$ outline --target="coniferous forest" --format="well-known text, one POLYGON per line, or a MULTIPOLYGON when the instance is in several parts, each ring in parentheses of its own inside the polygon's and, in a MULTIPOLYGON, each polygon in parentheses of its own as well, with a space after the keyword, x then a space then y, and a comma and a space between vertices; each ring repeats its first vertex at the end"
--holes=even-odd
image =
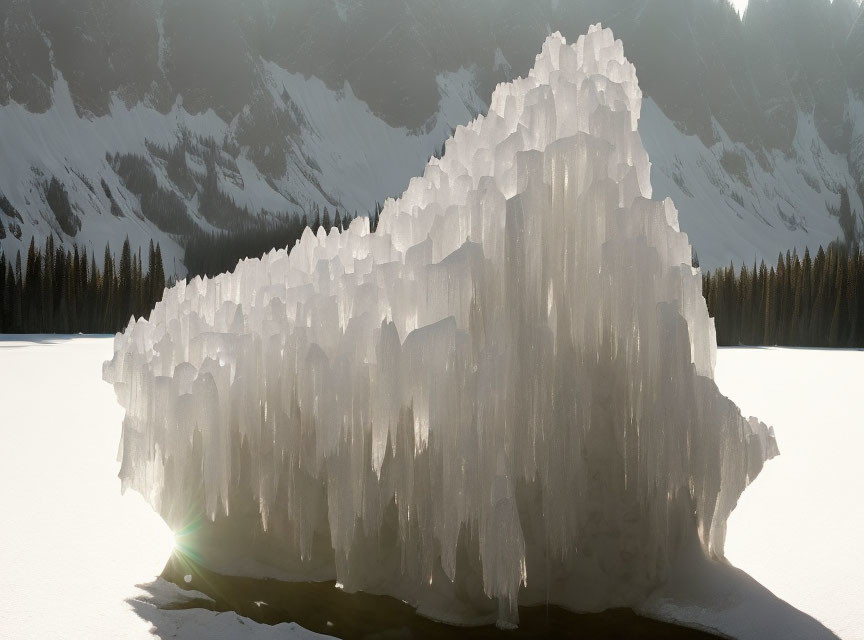
POLYGON ((24 261, 18 251, 13 262, 0 252, 0 333, 113 333, 126 326, 131 316, 146 316, 161 296, 166 285, 160 246, 150 243, 147 259, 148 270, 144 273, 142 256, 131 251, 128 239, 124 242, 118 262, 107 247, 97 264, 97 256, 75 246, 71 249, 56 246, 53 237, 49 237, 44 246, 37 248, 32 239, 24 261))
MULTIPOLYGON (((107 245, 100 259, 75 245, 69 250, 56 245, 53 237, 49 237, 43 247, 37 247, 32 239, 25 257, 18 252, 12 260, 0 251, 0 333, 113 333, 124 329, 131 317, 146 317, 162 296, 165 286, 173 283, 165 277, 161 247, 151 242, 146 261, 138 254, 131 251, 128 239, 124 242, 118 261, 107 245)), ((276 247, 292 247, 309 225, 314 233, 323 226, 328 233, 333 226, 343 230, 353 218, 336 211, 332 219, 326 207, 322 215, 315 211, 310 224, 307 217, 249 223, 237 226, 229 232, 195 232, 184 241, 185 259, 189 277, 212 276, 232 269, 241 258, 258 257, 276 247)), ((370 216, 372 229, 376 228, 380 210, 380 205, 370 216)))
MULTIPOLYGON (((823 347, 864 347, 864 253, 832 243, 827 250, 819 248, 814 259, 806 249, 802 259, 794 251, 779 256, 776 265, 731 266, 702 275, 703 291, 710 315, 715 318, 718 346, 765 345, 823 347)), ((118 260, 107 247, 100 259, 80 248, 63 249, 50 236, 42 248, 32 241, 24 259, 19 252, 12 261, 0 252, 0 333, 112 333, 123 329, 131 317, 147 316, 167 285, 160 247, 151 242, 146 262, 125 241, 118 260)), ((188 277, 211 276, 232 269, 240 259, 259 256, 275 247, 292 247, 308 224, 314 232, 319 228, 346 227, 349 220, 337 212, 332 221, 326 209, 323 216, 316 214, 309 225, 306 218, 266 222, 236 228, 230 233, 194 233, 185 244, 188 277)), ((378 221, 378 210, 370 215, 373 229, 378 221)))
MULTIPOLYGON (((191 234, 185 242, 185 264, 191 277, 197 275, 210 277, 233 269, 240 259, 260 256, 274 248, 293 247, 308 225, 315 234, 322 225, 328 234, 333 226, 343 231, 357 215, 351 216, 336 210, 332 218, 326 206, 322 214, 316 210, 310 219, 305 215, 299 218, 263 220, 248 219, 233 226, 230 231, 210 232, 199 230, 191 234)), ((375 210, 369 214, 371 230, 375 231, 381 208, 377 204, 375 210)))
POLYGON ((864 255, 858 249, 848 250, 841 245, 833 244, 827 249, 819 248, 814 259, 806 249, 802 260, 794 251, 779 256, 776 265, 742 266, 737 272, 732 265, 703 275, 703 291, 710 315, 715 318, 718 346, 757 345, 824 347, 864 347, 864 255))

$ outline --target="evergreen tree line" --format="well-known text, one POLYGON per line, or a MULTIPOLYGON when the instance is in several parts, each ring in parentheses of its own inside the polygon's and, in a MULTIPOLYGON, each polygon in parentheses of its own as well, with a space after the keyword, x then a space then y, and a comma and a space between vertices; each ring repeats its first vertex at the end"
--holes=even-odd
MULTIPOLYGON (((326 206, 322 212, 314 207, 311 216, 265 219, 247 218, 236 224, 228 231, 209 232, 199 229, 188 236, 184 243, 185 254, 184 261, 190 278, 195 276, 210 277, 233 269, 241 259, 259 257, 275 248, 292 248, 308 225, 315 234, 322 226, 328 234, 334 226, 343 232, 358 214, 340 213, 338 208, 332 218, 326 206)), ((375 210, 369 214, 371 230, 376 230, 381 208, 377 204, 375 210)))
POLYGON ((99 268, 95 256, 75 246, 71 249, 55 246, 54 238, 49 236, 43 248, 37 248, 32 238, 23 265, 20 250, 11 261, 0 251, 0 333, 113 333, 125 327, 131 316, 147 315, 162 295, 166 282, 160 246, 150 242, 148 253, 148 271, 144 272, 141 255, 132 253, 128 239, 124 242, 118 265, 107 244, 99 268))
MULTIPOLYGON (((864 253, 832 243, 827 250, 820 247, 813 260, 808 249, 801 260, 795 251, 778 256, 776 265, 741 266, 737 271, 733 265, 703 274, 702 282, 709 313, 715 319, 718 346, 767 345, 829 347, 864 347, 864 253)), ((146 316, 161 297, 166 283, 160 246, 151 241, 146 262, 131 251, 128 239, 124 242, 118 262, 106 244, 101 261, 74 245, 70 250, 56 245, 51 236, 40 249, 32 239, 24 261, 19 250, 13 261, 0 251, 0 333, 112 333, 123 329, 131 317, 146 316)), ((309 225, 315 233, 322 226, 328 233, 332 227, 346 228, 353 217, 336 212, 332 220, 326 207, 322 214, 313 210, 311 224, 307 217, 268 220, 240 225, 231 232, 197 232, 188 237, 185 246, 189 276, 211 276, 233 269, 240 259, 260 256, 276 247, 292 247, 309 225)), ((378 225, 380 205, 369 215, 373 231, 378 225)))
POLYGON ((795 251, 779 255, 776 265, 768 266, 764 262, 749 269, 744 264, 737 272, 732 265, 703 275, 703 291, 710 315, 715 318, 718 346, 763 345, 825 347, 864 347, 864 255, 857 248, 849 249, 833 243, 827 250, 820 247, 813 260, 808 249, 801 260, 795 251))
MULTIPOLYGON (((150 243, 146 273, 141 255, 132 253, 128 239, 124 242, 118 263, 107 244, 100 262, 76 245, 69 249, 56 246, 53 236, 46 240, 44 247, 37 247, 32 238, 24 261, 19 250, 11 260, 0 250, 0 333, 113 333, 124 329, 131 317, 147 316, 162 296, 166 282, 160 245, 150 243)), ((322 213, 314 208, 310 223, 308 217, 244 221, 229 232, 207 232, 199 229, 187 237, 184 244, 188 277, 209 276, 232 270, 240 259, 259 256, 275 248, 292 247, 308 225, 316 233, 321 226, 329 233, 334 226, 343 231, 355 217, 337 210, 332 218, 325 207, 322 213)), ((373 230, 377 227, 381 206, 377 205, 370 217, 373 230)))

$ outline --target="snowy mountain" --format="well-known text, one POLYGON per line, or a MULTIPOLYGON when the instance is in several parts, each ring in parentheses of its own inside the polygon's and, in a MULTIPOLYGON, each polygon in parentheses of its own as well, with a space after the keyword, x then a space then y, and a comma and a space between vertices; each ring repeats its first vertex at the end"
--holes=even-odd
POLYGON ((544 37, 555 29, 573 38, 597 20, 613 28, 636 65, 646 97, 640 131, 653 162, 652 179, 656 197, 672 196, 704 267, 775 256, 791 247, 825 244, 844 235, 840 212, 841 191, 847 190, 857 232, 864 229, 864 14, 855 0, 752 0, 742 21, 725 0, 591 0, 524 2, 517 0, 440 1, 395 0, 0 0, 0 244, 8 254, 48 234, 101 251, 106 241, 117 247, 127 234, 135 247, 158 239, 169 267, 182 271, 182 238, 194 228, 228 229, 247 218, 336 208, 364 212, 403 189, 454 128, 484 110, 496 84, 527 72, 544 37))

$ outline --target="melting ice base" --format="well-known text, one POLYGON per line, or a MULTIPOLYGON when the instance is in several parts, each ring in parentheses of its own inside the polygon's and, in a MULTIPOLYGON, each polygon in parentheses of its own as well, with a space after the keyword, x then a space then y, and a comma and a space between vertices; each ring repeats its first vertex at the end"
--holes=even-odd
POLYGON ((517 603, 548 601, 579 611, 639 605, 665 578, 680 549, 696 543, 710 557, 722 557, 726 520, 743 490, 776 451, 772 431, 755 419, 746 420, 714 384, 715 338, 686 235, 680 232, 672 201, 651 201, 650 164, 636 129, 642 100, 636 74, 611 32, 594 26, 572 46, 556 33, 547 39, 528 77, 497 86, 487 115, 456 131, 441 160, 433 159, 398 200, 387 200, 376 234, 359 218, 343 233, 306 232, 297 246, 238 264, 235 272, 172 287, 152 313, 116 337, 114 358, 103 369, 126 412, 121 446, 123 483, 146 496, 175 530, 201 517, 192 545, 199 561, 224 570, 308 579, 335 578, 346 588, 393 595, 417 606, 421 613, 462 624, 494 619, 503 627, 517 623, 517 603))

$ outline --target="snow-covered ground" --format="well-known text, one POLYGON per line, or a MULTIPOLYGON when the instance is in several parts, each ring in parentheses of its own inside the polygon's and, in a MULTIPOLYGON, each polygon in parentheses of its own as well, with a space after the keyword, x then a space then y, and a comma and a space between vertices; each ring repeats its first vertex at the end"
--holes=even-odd
POLYGON ((135 611, 152 620, 160 637, 221 639, 239 636, 242 629, 244 638, 306 638, 321 637, 291 625, 259 626, 232 613, 218 614, 200 609, 162 612, 155 605, 183 599, 183 593, 173 585, 156 579, 170 554, 173 542, 171 531, 136 492, 121 496, 116 458, 122 411, 115 401, 113 389, 101 379, 102 362, 112 354, 111 338, 29 336, 0 340, 0 615, 0 638, 24 640, 80 639, 153 639, 151 623, 135 611))
MULTIPOLYGON (((25 337, 0 340, 0 605, 0 638, 153 638, 152 632, 163 638, 321 638, 294 625, 262 626, 232 613, 217 613, 200 609, 177 611, 157 609, 157 604, 185 598, 176 587, 155 579, 170 552, 170 531, 137 494, 120 495, 115 459, 122 415, 109 385, 101 381, 101 363, 112 354, 110 338, 25 337)), ((728 526, 727 553, 730 559, 782 599, 824 624, 844 640, 864 640, 864 552, 856 537, 864 525, 859 465, 864 445, 864 424, 859 411, 864 352, 773 349, 725 349, 719 353, 717 375, 719 387, 744 409, 774 426, 782 455, 768 463, 754 485, 746 491, 728 526)), ((728 630, 746 627, 752 637, 758 607, 750 607, 747 617, 737 616, 738 608, 702 613, 702 621, 718 620, 728 630)), ((768 619, 766 633, 783 622, 768 619)))
POLYGON ((864 351, 773 349, 724 349, 719 352, 716 380, 721 390, 739 405, 745 415, 753 414, 774 427, 781 455, 768 463, 754 483, 744 493, 730 519, 726 547, 727 557, 783 600, 816 618, 845 640, 864 640, 864 546, 861 542, 864 519, 862 465, 864 461, 864 414, 860 400, 864 391, 864 351))

